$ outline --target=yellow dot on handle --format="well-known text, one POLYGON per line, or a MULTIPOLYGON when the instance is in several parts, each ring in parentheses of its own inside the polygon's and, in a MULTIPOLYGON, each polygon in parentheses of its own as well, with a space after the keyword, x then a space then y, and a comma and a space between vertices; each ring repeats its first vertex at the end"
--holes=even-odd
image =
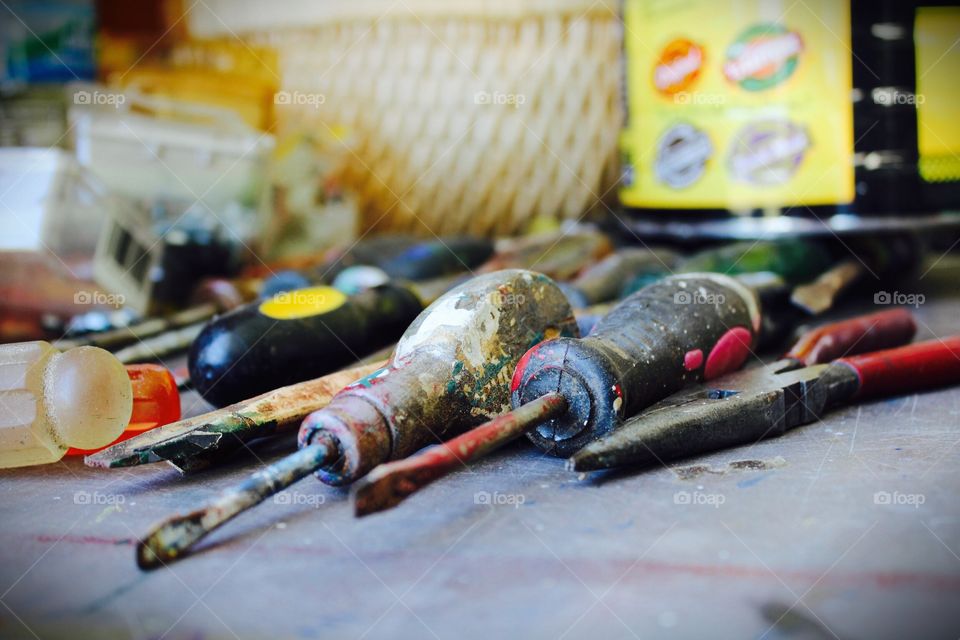
POLYGON ((300 289, 279 293, 261 303, 259 307, 259 312, 268 317, 279 320, 298 319, 327 313, 339 307, 347 300, 347 296, 336 288, 321 286, 300 289))

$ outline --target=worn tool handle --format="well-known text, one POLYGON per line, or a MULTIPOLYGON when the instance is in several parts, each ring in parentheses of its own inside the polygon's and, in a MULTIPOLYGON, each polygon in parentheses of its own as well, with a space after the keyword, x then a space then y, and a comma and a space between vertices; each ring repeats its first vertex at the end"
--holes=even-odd
POLYGON ((806 332, 785 356, 797 360, 805 366, 829 362, 848 354, 865 353, 898 346, 909 343, 916 333, 916 324, 912 314, 906 309, 899 308, 824 325, 806 332))
POLYGON ((598 262, 586 268, 574 279, 568 283, 560 283, 560 287, 567 295, 576 310, 618 299, 625 285, 643 275, 658 279, 670 274, 679 260, 678 255, 670 250, 641 247, 627 247, 610 254, 598 262))
POLYGON ((752 291, 732 278, 717 274, 694 274, 668 277, 629 296, 598 323, 588 338, 553 340, 533 348, 520 360, 512 382, 512 405, 516 408, 549 393, 559 392, 569 400, 567 412, 540 425, 527 436, 544 451, 566 457, 592 439, 613 429, 619 421, 690 383, 718 376, 740 367, 747 358, 759 326, 759 309, 752 291))
POLYGON ((960 383, 960 335, 942 339, 935 339, 898 348, 839 359, 834 364, 850 367, 859 377, 859 386, 853 397, 858 399, 908 393, 960 383))
POLYGON ((577 336, 577 328, 569 302, 553 281, 539 273, 523 270, 507 270, 478 276, 442 296, 416 318, 401 338, 387 367, 343 388, 324 409, 310 414, 302 423, 298 441, 302 447, 311 445, 317 437, 331 437, 338 443, 339 459, 318 471, 319 478, 329 484, 342 485, 356 480, 381 463, 411 455, 428 444, 444 441, 504 412, 511 405, 507 383, 521 356, 534 344, 555 336, 577 336))

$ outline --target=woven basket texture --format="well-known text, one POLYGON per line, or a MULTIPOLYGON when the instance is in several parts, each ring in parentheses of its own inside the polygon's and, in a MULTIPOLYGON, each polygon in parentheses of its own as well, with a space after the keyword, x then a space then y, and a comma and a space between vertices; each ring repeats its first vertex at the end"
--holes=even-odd
POLYGON ((284 103, 276 106, 279 131, 343 126, 350 134, 350 153, 344 181, 357 193, 364 227, 378 231, 406 232, 427 236, 468 232, 483 236, 519 233, 534 218, 578 219, 610 197, 617 177, 617 138, 621 122, 620 81, 620 23, 614 3, 573 1, 447 2, 345 2, 305 4, 296 0, 248 5, 242 1, 210 0, 204 4, 210 15, 192 20, 193 30, 213 34, 227 30, 253 45, 269 46, 277 52, 284 103))

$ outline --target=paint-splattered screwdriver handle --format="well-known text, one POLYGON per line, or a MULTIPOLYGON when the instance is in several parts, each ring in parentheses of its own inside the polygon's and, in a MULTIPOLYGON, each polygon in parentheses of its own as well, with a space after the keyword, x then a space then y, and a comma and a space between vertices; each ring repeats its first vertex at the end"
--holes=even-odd
POLYGON ((512 381, 512 406, 519 407, 548 393, 559 392, 568 399, 568 410, 528 433, 528 437, 543 450, 558 456, 568 456, 591 440, 614 429, 622 419, 694 382, 715 377, 740 367, 748 355, 760 325, 760 310, 755 294, 735 279, 719 274, 690 274, 670 277, 641 289, 621 302, 594 329, 590 336, 582 339, 556 339, 532 348, 520 361, 512 381))
POLYGON ((343 388, 325 408, 308 416, 300 427, 299 444, 306 448, 319 436, 330 436, 338 445, 340 457, 317 470, 318 477, 328 484, 341 485, 353 482, 379 464, 411 455, 427 445, 446 440, 503 412, 510 404, 508 382, 521 356, 532 346, 547 338, 579 335, 568 300, 553 281, 541 274, 524 270, 505 270, 476 277, 445 294, 418 316, 401 338, 387 367, 343 388))
POLYGON ((829 362, 850 353, 865 353, 885 348, 910 343, 916 331, 916 324, 912 314, 907 309, 894 309, 821 326, 805 333, 785 356, 796 361, 805 366, 829 362))
POLYGON ((953 336, 945 339, 935 339, 902 347, 839 359, 832 366, 850 367, 857 375, 859 383, 853 396, 855 400, 892 395, 898 395, 960 383, 960 336, 953 336))

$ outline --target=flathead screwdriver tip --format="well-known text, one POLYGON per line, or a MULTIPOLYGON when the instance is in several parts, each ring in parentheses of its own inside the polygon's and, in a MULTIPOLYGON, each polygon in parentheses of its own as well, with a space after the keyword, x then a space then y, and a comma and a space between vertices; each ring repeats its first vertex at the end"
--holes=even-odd
POLYGON ((431 480, 424 482, 418 480, 417 469, 405 468, 401 463, 388 463, 377 468, 365 478, 359 481, 354 498, 355 514, 358 518, 390 509, 398 505, 409 496, 415 493, 431 480))
POLYGON ((177 516, 166 521, 152 530, 148 535, 138 542, 136 550, 136 558, 137 566, 143 570, 152 570, 175 560, 194 544, 207 534, 209 530, 201 523, 206 510, 199 510, 185 516, 177 516))

